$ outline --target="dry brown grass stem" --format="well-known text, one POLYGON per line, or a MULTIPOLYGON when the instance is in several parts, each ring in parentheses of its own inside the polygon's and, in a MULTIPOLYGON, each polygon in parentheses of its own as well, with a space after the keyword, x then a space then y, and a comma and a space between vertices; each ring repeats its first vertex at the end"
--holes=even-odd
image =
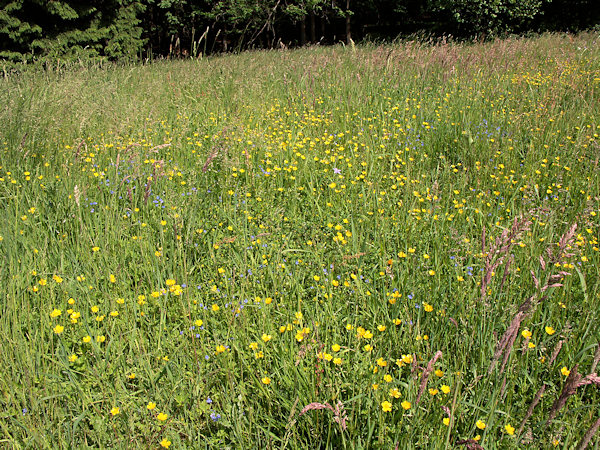
POLYGON ((527 421, 533 413, 535 408, 539 402, 546 388, 545 383, 537 392, 532 402, 529 407, 523 420, 522 421, 517 434, 519 437, 522 433, 524 428, 527 421))
MULTIPOLYGON (((531 271, 535 286, 539 291, 530 296, 520 307, 507 329, 498 342, 488 372, 491 374, 498 360, 503 357, 500 373, 504 372, 507 363, 513 346, 519 332, 520 325, 537 303, 541 303, 547 298, 544 294, 548 289, 563 286, 560 282, 566 275, 572 275, 568 272, 562 271, 555 274, 548 274, 541 288, 540 282, 533 271, 531 271)), ((482 283, 481 298, 484 299, 487 289, 487 285, 491 279, 491 274, 499 264, 509 250, 513 239, 518 238, 519 234, 527 229, 532 222, 515 219, 510 231, 506 230, 496 240, 494 245, 487 254, 485 263, 486 267, 482 283)), ((540 255, 540 265, 543 271, 550 269, 557 263, 561 263, 573 254, 566 252, 573 242, 577 226, 575 222, 561 237, 555 253, 550 246, 546 250, 548 262, 540 255)), ((485 246, 485 231, 482 240, 483 246, 485 246)))
POLYGON ((575 365, 571 370, 566 380, 562 391, 560 395, 553 404, 546 422, 547 427, 555 417, 558 412, 564 407, 569 397, 575 394, 578 388, 586 385, 593 384, 600 386, 600 378, 596 373, 592 373, 584 377, 578 373, 578 365, 575 365))
POLYGON ((584 450, 600 427, 600 418, 598 418, 585 434, 577 448, 577 450, 584 450))
MULTIPOLYGON (((481 300, 484 300, 487 294, 487 290, 493 275, 498 267, 502 264, 512 248, 516 243, 522 233, 528 230, 532 224, 531 220, 526 219, 521 216, 514 219, 511 227, 504 230, 496 239, 486 254, 486 233, 484 228, 482 234, 482 250, 485 256, 485 267, 480 290, 481 296, 481 300)), ((506 274, 511 260, 509 257, 505 270, 506 274)))
POLYGON ((339 424, 343 431, 347 429, 346 419, 347 421, 347 416, 342 402, 338 400, 336 407, 332 407, 329 403, 322 403, 314 402, 307 405, 303 408, 298 417, 300 417, 309 411, 314 410, 318 410, 327 409, 333 412, 334 416, 334 421, 339 424))
POLYGON ((596 372, 596 368, 600 360, 600 341, 597 346, 597 348, 594 357, 590 371, 592 373, 596 372))
POLYGON ((426 388, 429 376, 433 370, 433 368, 437 360, 442 357, 442 352, 438 350, 431 360, 429 362, 426 368, 421 377, 421 382, 415 404, 417 406, 420 401, 421 397, 423 393, 426 388))
POLYGON ((558 342, 553 351, 550 359, 548 363, 548 366, 552 366, 552 365, 556 359, 561 349, 562 349, 562 345, 564 344, 565 340, 563 339, 558 342))
POLYGON ((476 440, 472 439, 464 439, 466 440, 461 440, 456 442, 456 445, 465 445, 468 450, 483 450, 483 448, 476 440))

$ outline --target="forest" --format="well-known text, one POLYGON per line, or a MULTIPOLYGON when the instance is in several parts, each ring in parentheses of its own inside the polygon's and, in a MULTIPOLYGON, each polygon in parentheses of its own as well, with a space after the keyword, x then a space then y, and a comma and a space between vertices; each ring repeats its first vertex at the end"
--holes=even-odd
POLYGON ((362 41, 388 41, 405 36, 419 36, 424 39, 447 37, 460 40, 471 39, 485 40, 493 37, 549 31, 576 31, 597 27, 600 22, 600 8, 595 0, 218 0, 3 0, 0 4, 0 58, 5 64, 63 59, 98 60, 152 59, 158 57, 198 57, 215 53, 234 52, 250 49, 295 47, 313 44, 352 43, 362 41))

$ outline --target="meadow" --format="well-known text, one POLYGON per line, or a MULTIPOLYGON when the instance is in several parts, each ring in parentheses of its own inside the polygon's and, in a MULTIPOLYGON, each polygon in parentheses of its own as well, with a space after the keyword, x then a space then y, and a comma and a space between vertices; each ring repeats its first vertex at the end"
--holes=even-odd
POLYGON ((0 392, 0 446, 7 448, 568 448, 600 446, 600 378, 596 375, 600 354, 600 171, 600 34, 557 34, 474 43, 402 41, 394 44, 321 47, 96 67, 61 64, 14 73, 4 69, 0 83, 0 392))

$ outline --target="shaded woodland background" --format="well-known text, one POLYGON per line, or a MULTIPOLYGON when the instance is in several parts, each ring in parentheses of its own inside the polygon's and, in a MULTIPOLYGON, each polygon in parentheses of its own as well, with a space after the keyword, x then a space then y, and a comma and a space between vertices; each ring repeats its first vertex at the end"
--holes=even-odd
POLYGON ((598 0, 220 0, 1 0, 0 5, 0 59, 6 62, 26 62, 62 59, 104 59, 113 60, 164 57, 195 57, 219 52, 238 51, 256 48, 281 48, 320 43, 327 44, 365 40, 390 40, 398 37, 419 35, 425 38, 447 36, 457 39, 483 39, 514 33, 554 31, 576 31, 597 27, 600 22, 600 6, 598 0))

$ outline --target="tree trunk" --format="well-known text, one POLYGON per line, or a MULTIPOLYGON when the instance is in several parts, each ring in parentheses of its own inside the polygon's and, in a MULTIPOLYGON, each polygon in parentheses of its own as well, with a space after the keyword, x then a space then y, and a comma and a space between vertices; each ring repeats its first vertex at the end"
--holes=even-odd
POLYGON ((316 29, 315 16, 314 12, 310 12, 310 33, 311 43, 315 43, 316 41, 316 29))
POLYGON ((350 0, 346 0, 346 43, 349 45, 352 39, 351 34, 351 27, 350 6, 350 0))
POLYGON ((306 43, 306 16, 303 16, 303 17, 300 23, 300 42, 303 47, 306 43))

